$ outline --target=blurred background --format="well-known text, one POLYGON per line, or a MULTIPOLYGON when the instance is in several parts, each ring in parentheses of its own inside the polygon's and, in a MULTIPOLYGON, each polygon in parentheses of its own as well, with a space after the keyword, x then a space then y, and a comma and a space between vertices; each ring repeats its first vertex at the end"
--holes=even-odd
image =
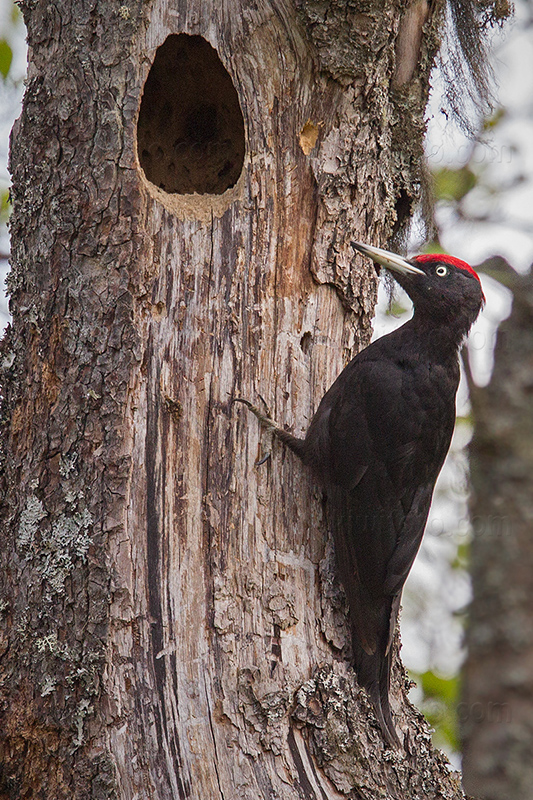
MULTIPOLYGON (((451 24, 432 78, 432 96, 427 112, 428 126, 426 149, 435 198, 434 219, 436 234, 432 242, 426 242, 423 223, 414 220, 409 252, 428 250, 448 252, 476 266, 495 253, 504 256, 518 272, 526 272, 533 261, 533 12, 527 0, 516 1, 514 20, 491 32, 490 60, 494 75, 492 111, 482 111, 477 104, 467 102, 461 111, 469 125, 451 110, 443 75, 456 49, 451 24)), ((438 482, 424 542, 404 591, 401 625, 404 662, 417 684, 411 695, 435 727, 435 743, 446 751, 455 767, 459 767, 457 707, 465 614, 471 595, 468 567, 471 532, 468 516, 468 476, 466 452, 472 429, 467 387, 464 379, 459 392, 457 425, 450 453, 438 482)), ((8 267, 9 176, 7 166, 10 129, 20 112, 26 65, 25 28, 19 11, 11 0, 0 0, 0 279, 3 286, 8 267)), ((481 274, 487 304, 469 339, 468 350, 473 378, 480 387, 489 381, 497 326, 511 311, 511 293, 500 284, 481 274)), ((398 291, 392 301, 382 286, 373 330, 376 338, 404 323, 410 314, 410 300, 398 291)), ((9 323, 8 301, 0 291, 0 330, 9 323)))

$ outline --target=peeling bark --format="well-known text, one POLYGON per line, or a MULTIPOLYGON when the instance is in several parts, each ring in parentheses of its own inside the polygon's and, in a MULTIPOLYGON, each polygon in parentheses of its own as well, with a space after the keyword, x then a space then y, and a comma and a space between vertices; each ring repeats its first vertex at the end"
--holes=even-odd
MULTIPOLYGON (((338 585, 319 492, 290 453, 273 442, 271 458, 258 470, 253 465, 271 444, 232 401, 235 396, 264 397, 274 415, 302 435, 321 396, 351 356, 369 341, 377 278, 369 266, 353 259, 351 238, 384 244, 408 213, 419 187, 424 109, 441 5, 433 3, 432 34, 422 41, 419 67, 403 92, 390 88, 402 2, 367 3, 361 13, 341 3, 320 12, 314 4, 224 2, 206 6, 198 2, 72 0, 61 4, 28 0, 23 5, 30 48, 29 78, 22 115, 13 133, 13 268, 10 280, 14 323, 4 342, 2 512, 0 798, 313 798, 461 798, 462 792, 441 756, 431 749, 427 725, 406 700, 406 678, 396 662, 393 699, 407 754, 386 753, 367 699, 349 669, 344 599, 338 585), (203 37, 215 50, 234 84, 244 119, 245 151, 241 176, 221 194, 177 194, 152 183, 139 162, 136 120, 156 49, 176 32, 203 37)), ((204 133, 181 133, 176 148, 220 143, 215 97, 195 117, 204 133)))

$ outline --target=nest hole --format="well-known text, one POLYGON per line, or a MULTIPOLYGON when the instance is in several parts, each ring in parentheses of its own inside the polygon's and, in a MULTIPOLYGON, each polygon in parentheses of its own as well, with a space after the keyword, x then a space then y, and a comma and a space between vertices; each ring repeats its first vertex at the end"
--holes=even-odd
POLYGON ((244 122, 237 94, 231 78, 213 47, 201 36, 182 34, 171 34, 157 51, 145 84, 140 107, 137 132, 139 162, 148 180, 169 194, 221 194, 235 185, 242 171, 245 149, 244 122))

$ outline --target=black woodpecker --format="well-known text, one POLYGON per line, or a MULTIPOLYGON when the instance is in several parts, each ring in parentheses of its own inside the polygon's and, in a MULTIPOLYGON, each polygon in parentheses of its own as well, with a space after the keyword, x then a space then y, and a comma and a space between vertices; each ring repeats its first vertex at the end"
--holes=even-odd
POLYGON ((359 682, 369 693, 385 741, 390 745, 400 745, 391 714, 389 695, 393 637, 403 588, 421 542, 436 480, 449 448, 455 423, 455 399, 460 377, 458 351, 485 302, 478 274, 466 263, 448 255, 421 255, 409 260, 376 247, 353 242, 353 248, 391 272, 413 301, 414 313, 410 320, 398 329, 370 344, 351 360, 322 399, 303 440, 282 429, 250 403, 241 399, 263 424, 301 458, 319 480, 327 496, 328 521, 334 537, 338 569, 349 603, 353 650, 353 663, 359 682))

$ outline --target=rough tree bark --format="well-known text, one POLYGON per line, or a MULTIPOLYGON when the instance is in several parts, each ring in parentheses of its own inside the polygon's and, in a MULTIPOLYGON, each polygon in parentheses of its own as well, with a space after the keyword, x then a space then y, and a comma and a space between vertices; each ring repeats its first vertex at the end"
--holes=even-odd
POLYGON ((393 698, 407 752, 385 752, 372 712, 349 667, 343 605, 319 495, 296 459, 274 443, 271 460, 258 470, 253 464, 266 446, 257 424, 231 403, 233 396, 264 397, 275 417, 301 435, 321 396, 350 356, 369 341, 377 278, 367 264, 353 262, 352 237, 383 245, 408 217, 420 185, 424 106, 443 13, 442 1, 405 10, 404 0, 330 3, 230 0, 208 4, 198 1, 24 0, 31 59, 24 107, 12 139, 13 211, 12 327, 4 342, 2 506, 0 798, 285 798, 460 798, 463 793, 440 755, 432 750, 427 725, 406 700, 406 678, 396 662, 393 698))
POLYGON ((461 708, 464 781, 466 790, 484 800, 530 800, 533 781, 533 543, 531 535, 533 505, 533 272, 520 277, 503 261, 495 260, 486 266, 514 291, 512 313, 498 330, 491 381, 485 389, 470 388, 475 424, 470 450, 471 480, 473 490, 471 506, 474 534, 471 553, 473 593, 467 636, 468 655, 464 671, 464 691, 461 708))

